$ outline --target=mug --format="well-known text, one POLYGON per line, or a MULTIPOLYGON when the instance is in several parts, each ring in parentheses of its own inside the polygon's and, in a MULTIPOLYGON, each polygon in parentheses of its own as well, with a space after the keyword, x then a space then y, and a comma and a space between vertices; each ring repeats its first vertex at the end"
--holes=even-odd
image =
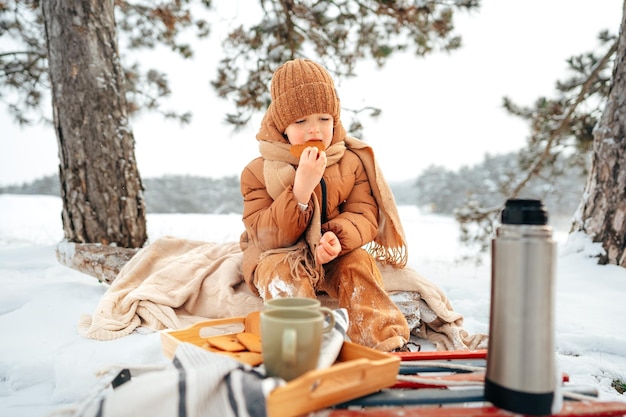
POLYGON ((288 381, 292 380, 309 371, 316 369, 318 362, 324 333, 331 331, 334 326, 334 315, 330 313, 330 323, 325 323, 324 314, 320 311, 301 309, 271 309, 261 313, 261 332, 263 361, 267 377, 278 377, 288 381))
POLYGON ((275 298, 264 301, 265 310, 282 309, 302 309, 319 310, 321 306, 321 302, 317 299, 313 298, 299 297, 284 297, 280 298, 275 298))
POLYGON ((335 326, 335 318, 331 309, 321 306, 321 302, 317 299, 304 297, 278 297, 280 298, 269 299, 264 302, 265 311, 281 309, 288 310, 300 310, 302 309, 321 312, 330 322, 331 328, 335 326))

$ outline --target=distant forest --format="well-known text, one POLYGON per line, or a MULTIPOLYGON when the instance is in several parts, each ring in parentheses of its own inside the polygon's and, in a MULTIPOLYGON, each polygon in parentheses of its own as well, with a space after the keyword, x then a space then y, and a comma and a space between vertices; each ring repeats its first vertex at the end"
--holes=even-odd
MULTIPOLYGON (((482 163, 452 171, 439 166, 431 166, 415 179, 402 182, 390 183, 397 205, 413 205, 432 213, 453 215, 454 211, 473 201, 485 206, 500 206, 506 198, 506 190, 516 179, 517 153, 494 156, 487 155, 482 163)), ((143 179, 145 203, 148 213, 206 213, 217 214, 242 213, 242 200, 239 187, 239 178, 235 176, 216 179, 197 176, 177 175, 168 175, 160 177, 143 179)), ((525 188, 523 197, 541 198, 552 215, 573 215, 580 201, 585 183, 585 174, 582 169, 570 166, 561 168, 552 166, 548 172, 532 180, 525 188), (553 175, 556 169, 561 175, 553 175)), ((31 182, 19 185, 0 186, 0 194, 25 194, 60 195, 58 176, 51 175, 31 182)))

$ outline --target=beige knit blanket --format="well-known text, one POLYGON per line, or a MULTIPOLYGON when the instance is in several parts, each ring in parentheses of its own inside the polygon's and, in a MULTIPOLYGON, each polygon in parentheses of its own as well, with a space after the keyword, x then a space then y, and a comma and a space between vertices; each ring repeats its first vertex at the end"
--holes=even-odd
MULTIPOLYGON (((142 326, 155 330, 184 328, 196 322, 209 319, 244 316, 251 312, 262 309, 263 301, 252 293, 244 281, 241 270, 242 254, 238 242, 218 243, 195 241, 171 237, 163 237, 142 249, 125 265, 99 302, 94 314, 81 317, 79 324, 79 333, 84 337, 101 340, 111 340, 127 335, 142 326)), ((470 335, 463 328, 463 317, 454 311, 444 293, 435 285, 409 268, 400 269, 381 266, 386 290, 390 292, 405 291, 417 293, 437 317, 426 322, 424 318, 433 314, 424 314, 419 327, 412 330, 413 335, 427 339, 434 343, 438 350, 452 350, 486 348, 486 336, 481 334, 470 335)), ((319 295, 324 305, 331 305, 335 301, 324 295, 319 295)))

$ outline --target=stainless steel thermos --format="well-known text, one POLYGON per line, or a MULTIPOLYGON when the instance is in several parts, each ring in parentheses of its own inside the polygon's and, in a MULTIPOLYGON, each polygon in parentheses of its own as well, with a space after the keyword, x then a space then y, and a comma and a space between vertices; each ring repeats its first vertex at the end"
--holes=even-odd
POLYGON ((507 201, 501 215, 501 223, 491 244, 492 265, 491 270, 491 296, 489 336, 485 385, 485 399, 498 407, 517 413, 531 415, 548 415, 553 413, 555 406, 560 407, 560 398, 556 398, 557 380, 554 333, 554 300, 556 243, 552 240, 552 229, 548 224, 548 215, 541 200, 513 199, 507 201))

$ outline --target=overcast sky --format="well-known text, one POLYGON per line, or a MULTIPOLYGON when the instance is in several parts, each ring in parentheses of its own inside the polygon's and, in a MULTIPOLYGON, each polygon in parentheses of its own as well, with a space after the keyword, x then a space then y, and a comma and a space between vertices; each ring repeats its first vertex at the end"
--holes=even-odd
MULTIPOLYGON (((364 139, 374 146, 379 161, 388 180, 397 181, 416 178, 422 170, 433 164, 452 169, 481 162, 486 153, 497 154, 517 150, 524 145, 529 130, 524 123, 506 114, 502 107, 502 98, 507 95, 519 104, 530 106, 539 96, 553 96, 555 81, 564 78, 567 57, 593 50, 598 44, 596 35, 605 28, 617 34, 621 20, 623 4, 621 0, 550 0, 501 1, 483 0, 481 11, 470 14, 458 13, 455 18, 457 32, 463 36, 463 48, 451 54, 438 53, 423 59, 408 55, 396 57, 379 71, 370 63, 358 64, 356 80, 336 82, 343 107, 353 109, 373 103, 384 111, 378 119, 366 121, 364 139)), ((132 122, 140 173, 145 178, 169 174, 187 174, 214 177, 238 175, 248 161, 259 154, 255 138, 260 116, 245 130, 235 135, 223 122, 225 109, 231 109, 229 103, 215 97, 208 82, 214 77, 216 58, 208 55, 216 49, 203 44, 194 60, 182 62, 170 55, 146 57, 161 66, 166 62, 174 95, 166 106, 194 113, 192 124, 184 127, 155 115, 145 115, 132 122)), ((0 185, 16 184, 56 173, 58 169, 58 151, 53 129, 41 126, 22 129, 12 124, 5 107, 0 104, 0 185)), ((223 19, 242 15, 237 8, 241 1, 231 1, 229 5, 234 9, 221 12, 223 19)), ((344 125, 350 123, 344 111, 344 125)))

